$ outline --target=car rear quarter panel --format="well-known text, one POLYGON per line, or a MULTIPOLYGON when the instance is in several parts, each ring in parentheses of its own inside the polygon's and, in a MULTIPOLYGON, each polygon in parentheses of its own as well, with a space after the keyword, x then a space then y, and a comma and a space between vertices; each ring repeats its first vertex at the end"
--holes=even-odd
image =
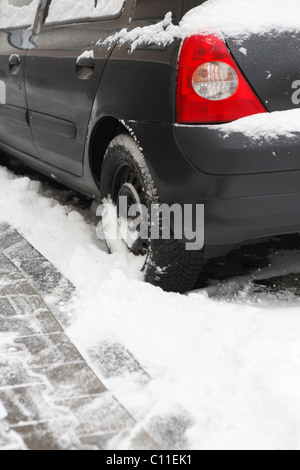
MULTIPOLYGON (((114 116, 119 119, 153 122, 175 122, 176 117, 175 106, 177 71, 177 64, 181 41, 176 41, 168 47, 163 47, 156 44, 144 44, 131 51, 131 44, 127 43, 120 47, 116 46, 107 64, 101 81, 95 107, 101 108, 101 113, 114 116)), ((136 0, 134 4, 133 13, 128 30, 149 26, 162 20, 168 12, 172 12, 174 23, 179 22, 183 15, 192 8, 204 2, 204 0, 136 0)))
POLYGON ((152 48, 149 44, 139 48, 131 53, 129 44, 115 48, 106 66, 100 85, 97 98, 97 106, 102 115, 112 115, 117 118, 125 121, 132 120, 143 122, 174 122, 175 118, 176 73, 178 54, 180 44, 177 42, 166 48, 152 48))

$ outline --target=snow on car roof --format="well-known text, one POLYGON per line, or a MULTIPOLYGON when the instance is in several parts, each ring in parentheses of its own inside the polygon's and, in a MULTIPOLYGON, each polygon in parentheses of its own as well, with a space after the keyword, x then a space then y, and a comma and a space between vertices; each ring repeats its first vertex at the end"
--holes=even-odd
POLYGON ((300 31, 300 4, 299 0, 246 0, 207 0, 206 2, 188 12, 178 26, 172 23, 172 12, 167 13, 163 21, 153 25, 135 28, 130 31, 124 30, 109 38, 106 42, 111 43, 117 40, 120 45, 130 42, 132 51, 141 44, 154 43, 165 46, 172 43, 174 39, 188 37, 194 34, 211 34, 216 33, 224 37, 243 38, 252 34, 265 34, 269 32, 300 31))
POLYGON ((285 31, 299 30, 300 22, 300 2, 297 0, 208 0, 205 3, 189 11, 182 20, 180 27, 185 35, 193 34, 196 32, 209 32, 216 31, 226 36, 234 37, 252 34, 264 34, 273 30, 278 32, 285 31))
POLYGON ((94 0, 76 0, 76 2, 73 0, 52 0, 50 7, 48 16, 46 20, 46 23, 54 22, 58 20, 63 21, 72 21, 73 19, 84 18, 103 17, 118 14, 121 10, 125 0, 110 0, 109 2, 106 0, 98 0, 96 7, 94 0))
POLYGON ((33 0, 25 5, 21 6, 21 7, 13 5, 9 0, 0 0, 0 28, 5 28, 17 26, 25 26, 32 25, 35 17, 39 1, 40 0, 33 0))

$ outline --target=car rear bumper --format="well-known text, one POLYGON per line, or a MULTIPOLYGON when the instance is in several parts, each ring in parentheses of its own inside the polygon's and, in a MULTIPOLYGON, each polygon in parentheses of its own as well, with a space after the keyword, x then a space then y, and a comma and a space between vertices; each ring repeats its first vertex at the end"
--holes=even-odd
POLYGON ((300 134, 296 134, 292 136, 280 136, 279 138, 253 137, 248 136, 240 132, 226 133, 227 126, 189 126, 175 125, 174 130, 175 138, 182 152, 194 166, 204 173, 218 175, 223 175, 265 173, 300 170, 300 134))
POLYGON ((300 231, 300 142, 281 139, 273 143, 257 141, 248 143, 239 136, 223 139, 214 130, 195 126, 184 126, 142 123, 128 123, 137 137, 139 141, 163 202, 170 204, 205 204, 205 245, 242 242, 246 240, 300 231))

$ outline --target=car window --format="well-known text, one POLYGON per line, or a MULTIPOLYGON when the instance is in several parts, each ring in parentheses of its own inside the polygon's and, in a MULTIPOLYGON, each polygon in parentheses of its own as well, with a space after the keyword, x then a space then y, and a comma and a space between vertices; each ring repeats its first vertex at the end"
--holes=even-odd
POLYGON ((24 27, 32 26, 34 22, 38 5, 40 0, 0 0, 0 29, 24 27))
POLYGON ((45 23, 49 23, 76 20, 81 19, 98 18, 110 16, 114 16, 120 13, 124 4, 124 0, 52 0, 49 9, 45 23))

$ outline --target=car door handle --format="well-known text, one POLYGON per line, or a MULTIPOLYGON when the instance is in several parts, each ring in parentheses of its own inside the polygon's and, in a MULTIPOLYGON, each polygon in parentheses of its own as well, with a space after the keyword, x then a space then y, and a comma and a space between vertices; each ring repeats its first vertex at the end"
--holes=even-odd
POLYGON ((76 75, 78 79, 83 80, 87 80, 91 78, 93 76, 95 67, 95 62, 94 58, 90 57, 80 57, 77 59, 76 66, 76 75))
POLYGON ((21 64, 21 60, 19 55, 17 54, 12 54, 9 58, 9 69, 11 74, 14 75, 18 75, 20 71, 21 64))

